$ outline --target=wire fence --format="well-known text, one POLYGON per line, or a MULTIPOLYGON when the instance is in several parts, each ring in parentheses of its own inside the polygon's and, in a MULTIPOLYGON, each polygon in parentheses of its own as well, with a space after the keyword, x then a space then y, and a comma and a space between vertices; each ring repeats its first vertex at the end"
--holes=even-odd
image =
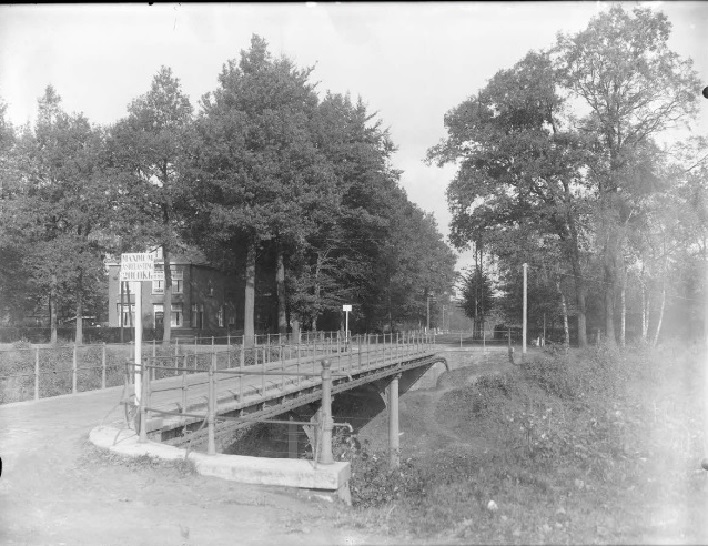
MULTIPOLYGON (((130 343, 102 343, 85 345, 69 344, 54 346, 28 346, 24 344, 0 348, 0 404, 25 401, 108 388, 123 385, 124 363, 134 361, 134 345, 130 343)), ((299 358, 308 359, 334 354, 345 354, 354 344, 363 343, 372 346, 400 343, 422 334, 413 332, 386 334, 360 334, 353 336, 338 332, 303 332, 299 336, 271 334, 254 336, 252 344, 242 336, 177 336, 169 345, 153 340, 142 344, 141 358, 160 357, 164 362, 164 369, 153 369, 153 379, 159 379, 176 373, 167 368, 188 367, 195 371, 207 371, 214 353, 218 370, 238 366, 266 365, 270 363, 299 358)))

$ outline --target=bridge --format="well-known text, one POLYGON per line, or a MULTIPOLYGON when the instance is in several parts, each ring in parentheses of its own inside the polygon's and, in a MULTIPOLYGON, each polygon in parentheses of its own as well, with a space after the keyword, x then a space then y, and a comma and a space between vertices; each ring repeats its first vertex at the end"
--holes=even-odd
MULTIPOLYGON (((446 359, 436 350, 434 335, 417 332, 379 335, 362 335, 315 340, 308 342, 249 347, 243 345, 212 348, 211 352, 143 357, 141 365, 128 365, 125 377, 123 405, 127 422, 139 437, 139 444, 157 443, 178 447, 206 444, 206 456, 217 456, 216 444, 236 430, 258 423, 275 423, 303 427, 313 446, 314 464, 333 465, 332 442, 333 428, 352 426, 347 423, 334 423, 331 408, 333 395, 357 389, 373 390, 384 398, 389 417, 389 448, 392 465, 398 464, 398 409, 399 381, 404 377, 408 387, 438 362, 447 367, 446 359), (296 408, 319 403, 319 408, 310 421, 280 421, 274 418, 296 408)), ((343 479, 348 479, 348 469, 343 479)))

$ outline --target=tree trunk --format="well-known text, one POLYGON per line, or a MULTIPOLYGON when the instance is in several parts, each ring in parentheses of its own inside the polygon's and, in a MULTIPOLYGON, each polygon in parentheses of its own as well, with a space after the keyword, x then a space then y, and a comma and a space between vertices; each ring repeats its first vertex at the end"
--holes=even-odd
MULTIPOLYGON (((556 281, 556 287, 561 299, 561 305, 563 318, 564 330, 564 347, 566 352, 568 351, 570 338, 569 335, 568 314, 567 305, 564 293, 561 289, 560 285, 560 281, 556 281)), ((545 336, 545 326, 544 328, 544 338, 545 336)), ((545 315, 544 318, 545 321, 545 315)))
POLYGON ((54 344, 58 343, 58 329, 57 308, 56 297, 50 296, 50 343, 54 344))
POLYGON ((660 306, 659 315, 655 334, 653 342, 653 346, 655 347, 657 346, 663 319, 664 309, 665 311, 666 289, 666 281, 664 281, 662 293, 662 298, 660 306))
POLYGON ((52 288, 50 289, 49 302, 50 326, 50 343, 54 344, 58 343, 58 319, 57 315, 58 311, 57 306, 56 287, 56 276, 52 275, 52 288))
POLYGON ((78 346, 83 344, 83 308, 82 287, 81 276, 79 276, 79 283, 77 292, 76 319, 75 342, 78 346))
POLYGON ((657 346, 663 319, 664 309, 665 311, 666 291, 666 281, 668 265, 668 259, 666 256, 666 245, 664 245, 664 251, 665 255, 664 262, 664 277, 662 285, 662 296, 656 330, 653 342, 653 346, 656 347, 657 346))
POLYGON ((278 330, 279 334, 283 335, 287 334, 286 302, 285 283, 285 272, 282 245, 278 242, 276 245, 276 289, 278 300, 278 330))
POLYGON ((623 272, 622 284, 620 290, 620 325, 619 342, 621 347, 625 347, 626 343, 626 297, 627 275, 626 266, 623 272))
POLYGON ((646 285, 642 284, 641 292, 642 300, 642 339, 645 343, 648 338, 648 312, 649 302, 647 298, 646 289, 646 285))
POLYGON ((244 346, 253 346, 255 333, 254 324, 255 296, 256 251, 256 246, 255 239, 251 239, 248 244, 246 256, 245 275, 244 312, 244 346))
MULTIPOLYGON (((616 345, 614 320, 614 287, 611 282, 606 280, 607 284, 605 294, 605 322, 607 343, 612 346, 616 345)), ((608 279, 607 275, 605 278, 608 279)))
POLYGON ((163 252, 164 287, 163 298, 163 344, 169 345, 171 342, 171 318, 172 296, 172 282, 171 267, 170 250, 168 244, 162 244, 163 252))
POLYGON ((314 277, 314 308, 312 312, 311 329, 313 332, 317 331, 317 319, 319 313, 317 309, 318 307, 321 294, 321 287, 319 281, 319 274, 321 265, 323 258, 321 252, 316 252, 316 259, 314 277))
POLYGON ((570 223, 570 228, 572 236, 573 245, 572 260, 572 265, 574 276, 574 280, 578 317, 578 345, 582 348, 587 346, 586 298, 586 289, 582 274, 578 244, 577 238, 577 234, 574 223, 570 223))
POLYGON ((604 276, 605 324, 607 343, 611 346, 616 345, 616 336, 614 318, 615 313, 616 273, 616 259, 617 235, 611 227, 609 231, 604 254, 604 276))
POLYGON ((643 342, 647 342, 648 338, 648 319, 649 317, 648 312, 649 302, 647 296, 647 289, 645 275, 645 269, 643 264, 640 274, 641 297, 642 311, 642 331, 641 338, 643 342))

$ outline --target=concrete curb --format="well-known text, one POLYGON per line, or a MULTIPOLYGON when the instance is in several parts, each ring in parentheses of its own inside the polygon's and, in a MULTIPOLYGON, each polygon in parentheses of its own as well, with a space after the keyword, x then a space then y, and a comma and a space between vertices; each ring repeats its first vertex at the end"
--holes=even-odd
MULTIPOLYGON (((207 476, 213 476, 245 484, 276 485, 290 487, 322 490, 334 493, 348 504, 352 503, 348 484, 351 474, 350 462, 341 462, 325 465, 302 459, 279 459, 219 454, 209 455, 201 453, 191 452, 188 457, 194 464, 198 473, 207 476)), ((132 430, 110 426, 100 426, 91 430, 89 438, 94 445, 125 457, 138 457, 146 455, 166 460, 185 459, 186 449, 152 442, 140 443, 138 435, 132 430)))

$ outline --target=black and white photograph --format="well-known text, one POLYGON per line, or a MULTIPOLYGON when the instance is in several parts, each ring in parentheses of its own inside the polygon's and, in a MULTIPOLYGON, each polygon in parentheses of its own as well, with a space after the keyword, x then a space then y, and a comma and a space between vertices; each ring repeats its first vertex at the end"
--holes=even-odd
POLYGON ((708 544, 708 2, 654 1, 171 3, 0 4, 0 544, 38 546, 305 546, 523 544, 708 544))

